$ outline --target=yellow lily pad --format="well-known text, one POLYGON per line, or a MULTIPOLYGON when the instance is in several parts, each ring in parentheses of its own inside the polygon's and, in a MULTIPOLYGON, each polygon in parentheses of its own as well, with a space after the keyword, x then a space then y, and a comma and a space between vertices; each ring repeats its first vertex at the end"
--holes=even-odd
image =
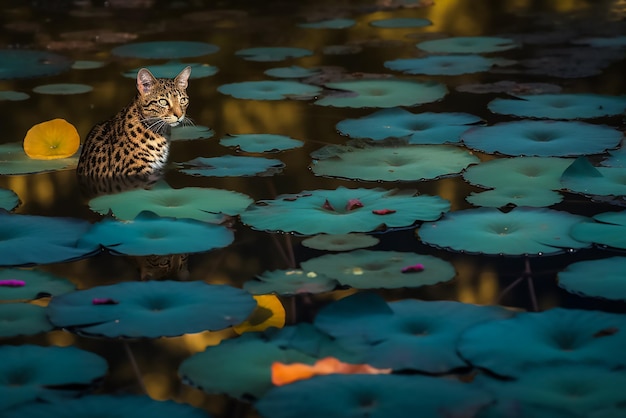
POLYGON ((52 120, 40 123, 35 125, 29 129, 24 139, 23 147, 25 152, 30 158, 44 160, 67 158, 71 156, 77 152, 80 144, 80 137, 75 127, 64 119, 57 118, 52 120))
POLYGON ((274 295, 255 295, 254 298, 257 302, 257 307, 247 320, 233 327, 234 331, 240 335, 246 332, 263 331, 271 327, 282 328, 285 324, 285 319, 286 313, 284 308, 278 297, 274 295))

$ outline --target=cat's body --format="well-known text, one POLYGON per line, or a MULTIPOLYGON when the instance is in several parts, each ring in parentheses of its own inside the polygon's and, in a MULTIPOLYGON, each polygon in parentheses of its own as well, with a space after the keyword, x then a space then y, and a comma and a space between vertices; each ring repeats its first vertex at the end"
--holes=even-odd
POLYGON ((84 143, 77 168, 77 176, 95 179, 130 178, 146 179, 159 173, 166 164, 169 152, 169 138, 171 127, 183 123, 189 100, 186 91, 191 68, 187 67, 173 79, 157 79, 146 69, 141 69, 137 76, 137 87, 138 93, 133 101, 112 118, 95 126, 88 135, 84 143))

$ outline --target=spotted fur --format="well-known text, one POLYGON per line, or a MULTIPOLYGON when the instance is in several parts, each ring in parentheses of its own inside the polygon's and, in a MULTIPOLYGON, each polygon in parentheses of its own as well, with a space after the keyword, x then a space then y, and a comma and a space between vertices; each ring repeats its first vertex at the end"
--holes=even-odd
POLYGON ((188 280, 190 274, 188 268, 188 253, 181 254, 165 255, 155 255, 134 257, 139 267, 141 280, 175 279, 182 280, 188 280))
POLYGON ((88 177, 93 179, 146 178, 159 173, 166 164, 169 152, 171 128, 187 121, 185 115, 189 100, 186 90, 191 71, 191 67, 186 67, 173 79, 157 79, 145 68, 139 71, 137 77, 137 87, 138 93, 133 101, 110 119, 95 126, 88 135, 84 143, 77 168, 78 177, 88 177))

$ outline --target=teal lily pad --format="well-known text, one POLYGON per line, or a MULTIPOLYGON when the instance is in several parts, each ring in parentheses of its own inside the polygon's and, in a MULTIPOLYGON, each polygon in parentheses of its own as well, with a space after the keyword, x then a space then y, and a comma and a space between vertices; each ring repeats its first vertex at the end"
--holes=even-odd
POLYGON ((212 129, 204 126, 182 126, 180 125, 171 129, 171 135, 170 140, 173 141, 190 140, 211 138, 215 133, 212 129))
POLYGON ((268 134, 241 134, 239 135, 230 135, 220 140, 220 144, 226 146, 236 147, 242 151, 254 153, 271 152, 276 152, 301 147, 303 146, 304 142, 284 135, 268 134))
POLYGON ((387 303, 379 295, 359 293, 328 305, 319 312, 314 321, 315 326, 331 336, 347 350, 362 354, 366 363, 378 368, 390 368, 394 370, 415 370, 431 373, 444 373, 460 367, 467 367, 467 362, 457 354, 457 341, 462 332, 478 324, 510 317, 512 313, 502 308, 494 306, 479 306, 450 301, 435 301, 431 302, 409 299, 387 303))
POLYGON ((378 79, 352 80, 333 82, 325 84, 326 88, 343 91, 350 92, 354 94, 342 95, 331 95, 317 100, 315 104, 323 106, 348 107, 360 108, 365 107, 389 108, 399 106, 410 106, 437 101, 443 98, 448 93, 445 85, 431 81, 419 81, 384 78, 378 79))
POLYGON ((117 218, 123 220, 134 220, 142 211, 149 211, 164 217, 186 218, 207 222, 219 222, 226 215, 234 216, 244 211, 253 201, 249 196, 237 192, 210 188, 188 187, 178 189, 166 188, 142 189, 132 190, 110 195, 99 196, 89 201, 90 208, 97 213, 104 214, 111 212, 117 218))
POLYGON ((464 384, 457 380, 415 375, 342 375, 337 374, 317 377, 274 388, 255 404, 262 416, 277 418, 286 418, 296 416, 303 418, 356 418, 366 416, 370 418, 414 418, 417 410, 421 416, 473 416, 484 407, 493 401, 491 395, 471 384, 464 384))
POLYGON ((313 54, 313 52, 305 48, 285 47, 257 47, 253 48, 250 48, 238 50, 235 54, 249 61, 268 62, 281 61, 290 58, 299 58, 309 56, 313 54))
POLYGON ((168 418, 174 416, 178 418, 212 418, 205 410, 172 401, 156 401, 147 396, 129 395, 91 395, 73 399, 66 400, 62 402, 44 403, 34 403, 16 408, 6 412, 5 418, 58 418, 73 417, 124 418, 134 418, 138 416, 143 416, 153 418, 168 418))
POLYGON ((48 321, 45 308, 27 303, 2 303, 0 306, 0 337, 12 337, 32 335, 50 331, 55 327, 48 321))
POLYGON ((506 122, 486 127, 475 127, 465 132, 462 136, 462 140, 468 147, 489 153, 499 153, 509 155, 544 156, 573 156, 600 153, 610 148, 614 148, 618 146, 623 137, 622 132, 611 127, 572 121, 525 121, 506 122), (595 138, 591 142, 589 138, 595 138))
POLYGON ((471 164, 478 163, 479 159, 464 149, 458 147, 445 145, 409 145, 389 147, 375 146, 356 147, 352 146, 339 146, 331 145, 314 153, 313 158, 323 154, 323 159, 313 159, 312 170, 316 175, 374 181, 412 181, 436 179, 457 174, 471 164))
POLYGON ((0 269, 0 301, 34 300, 43 297, 54 296, 75 290, 75 285, 70 281, 66 279, 44 271, 21 269, 0 269))
POLYGON ((46 264, 73 260, 85 257, 98 251, 97 245, 78 242, 84 233, 91 227, 87 221, 71 218, 60 218, 30 215, 19 215, 0 212, 0 266, 19 266, 33 264, 46 264))
POLYGON ((28 99, 30 96, 27 94, 22 92, 7 90, 3 91, 0 91, 0 101, 6 100, 9 101, 20 101, 28 99))
POLYGON ((578 240, 585 242, 598 244, 614 248, 626 249, 626 211, 612 212, 601 213, 593 216, 593 220, 588 220, 584 222, 574 225, 571 230, 571 236, 578 240))
POLYGON ((93 225, 80 239, 81 245, 94 246, 100 246, 116 254, 120 254, 137 256, 178 254, 203 252, 228 246, 234 239, 234 233, 223 226, 203 222, 191 219, 162 218, 143 212, 131 221, 123 222, 108 218, 93 225))
POLYGON ((64 95, 81 94, 90 92, 94 89, 91 86, 82 84, 62 83, 54 84, 41 85, 33 88, 33 92, 41 94, 58 95, 64 95))
POLYGON ((614 167, 626 167, 626 147, 621 147, 615 150, 608 151, 609 157, 603 160, 601 163, 603 166, 614 167))
POLYGON ((518 206, 537 207, 547 207, 558 203, 563 200, 563 196, 559 193, 555 191, 541 188, 536 189, 523 185, 518 186, 510 186, 502 187, 478 193, 473 192, 465 199, 470 203, 475 206, 499 208, 510 205, 518 206))
POLYGON ((12 190, 0 188, 0 209, 8 211, 12 210, 18 206, 20 201, 18 196, 12 190))
POLYGON ((626 327, 626 315, 586 310, 555 308, 538 313, 520 313, 509 319, 491 321, 470 328, 462 334, 458 344, 458 349, 461 356, 475 366, 487 369, 498 375, 520 377, 525 375, 530 367, 544 366, 561 363, 595 363, 611 368, 625 365, 626 361, 622 354, 626 338, 626 333, 620 331, 626 327))
POLYGON ((310 29, 344 29, 349 28, 355 25, 356 23, 355 19, 343 18, 337 18, 335 19, 330 19, 313 22, 303 23, 298 24, 299 27, 310 29))
POLYGON ((379 110, 367 116, 356 119, 346 119, 339 122, 336 127, 343 134, 353 138, 369 138, 375 140, 380 140, 388 138, 402 138, 407 140, 409 144, 432 144, 455 143, 460 141, 461 134, 468 129, 468 125, 477 123, 481 121, 479 117, 464 113, 434 113, 430 112, 412 113, 400 108, 379 110))
POLYGON ((212 54, 219 50, 218 46, 202 42, 182 41, 156 41, 152 42, 132 43, 119 46, 113 49, 111 53, 117 56, 129 58, 160 59, 176 59, 202 56, 212 54))
POLYGON ((426 57, 390 60, 385 62, 384 66, 392 70, 402 72, 408 74, 433 75, 443 75, 450 76, 475 73, 488 71, 493 66, 503 62, 503 60, 496 58, 488 58, 478 55, 445 55, 443 56, 436 55, 426 57))
POLYGON ((579 119, 594 118, 619 114, 626 110, 626 96, 612 96, 589 94, 543 94, 539 95, 516 95, 514 99, 505 99, 499 98, 495 99, 488 104, 489 110, 495 113, 524 117, 559 119, 579 119))
POLYGON ((333 251, 347 251, 375 246, 379 243, 379 239, 371 235, 360 233, 349 233, 347 234, 320 234, 303 240, 301 244, 306 247, 320 250, 333 251))
POLYGON ((241 214, 242 221, 256 230, 295 232, 305 235, 313 235, 321 233, 339 234, 353 232, 368 232, 381 228, 395 228, 413 225, 416 221, 433 220, 437 219, 449 209, 449 202, 437 196, 415 195, 413 191, 386 190, 381 188, 369 189, 351 189, 340 187, 334 190, 326 190, 304 191, 298 194, 282 195, 273 200, 261 200, 241 214))
POLYGON ((441 39, 429 40, 418 43, 417 46, 421 50, 433 53, 466 54, 475 54, 496 52, 505 51, 517 48, 520 46, 515 40, 507 38, 499 37, 469 36, 461 36, 441 39))
POLYGON ((262 333, 247 333, 235 339, 223 340, 219 345, 207 347, 205 351, 194 355, 183 361, 179 369, 179 373, 185 381, 209 393, 225 393, 236 398, 262 398, 271 387, 271 366, 273 362, 313 364, 317 359, 332 356, 347 361, 356 359, 353 354, 347 353, 328 336, 307 323, 301 323, 295 326, 269 330, 262 333))
POLYGON ((123 282, 111 285, 99 286, 54 297, 47 308, 49 319, 55 325, 80 334, 94 336, 140 338, 155 338, 163 336, 177 336, 188 333, 220 330, 243 322, 257 306, 256 302, 247 292, 225 285, 210 285, 201 281, 180 282, 176 281, 146 281, 144 282, 123 282))
POLYGON ((181 172, 189 175, 198 176, 230 177, 249 176, 271 176, 280 173, 285 165, 282 161, 276 159, 272 159, 260 157, 240 156, 235 156, 226 155, 219 157, 199 157, 183 163, 178 163, 181 172))
POLYGON ((145 67, 137 68, 122 73, 124 77, 136 79, 138 71, 142 68, 146 68, 150 70, 153 75, 157 78, 163 78, 172 79, 176 77, 184 68, 188 66, 192 68, 192 71, 189 78, 191 79, 195 79, 207 77, 215 75, 218 71, 217 67, 208 64, 194 63, 184 63, 177 61, 172 61, 159 65, 149 65, 145 67))
POLYGON ((312 97, 318 94, 322 90, 318 87, 294 81, 280 80, 264 80, 262 81, 251 81, 226 84, 219 86, 217 90, 221 93, 232 96, 239 99, 262 100, 280 100, 287 99, 291 97, 312 97))
MULTIPOLYGON (((17 346, 13 345, 6 345, 0 346, 0 356, 3 360, 0 364, 0 408, 4 417, 10 412, 5 411, 17 405, 27 403, 32 404, 37 400, 51 401, 63 397, 76 396, 78 392, 92 385, 94 381, 103 377, 107 370, 107 363, 103 358, 95 354, 73 347, 45 347, 34 345, 25 344, 17 346)), ((35 405, 41 408, 41 403, 35 405)))
POLYGON ((494 411, 495 416, 508 416, 507 412, 514 410, 524 417, 555 417, 559 418, 589 416, 594 412, 606 408, 618 407, 623 404, 624 399, 623 388, 626 383, 626 374, 603 367, 586 364, 560 364, 533 368, 525 371, 515 380, 498 380, 479 374, 476 379, 476 383, 495 395, 498 403, 488 408, 494 411))
POLYGON ((55 53, 43 51, 16 49, 0 49, 0 79, 16 79, 56 75, 70 69, 72 62, 71 60, 61 55, 55 53))
POLYGON ((71 68, 77 70, 87 70, 101 68, 105 66, 106 62, 101 61, 87 60, 77 60, 72 64, 71 68))
POLYGON ((42 160, 32 159, 25 154, 22 143, 8 143, 0 145, 0 175, 13 175, 28 174, 55 171, 70 168, 76 165, 78 161, 78 153, 73 157, 60 159, 46 160, 42 160))
POLYGON ((422 18, 390 18, 386 19, 382 19, 371 21, 370 24, 371 25, 378 28, 417 28, 422 27, 429 26, 433 24, 430 20, 422 18))
POLYGON ((274 77, 281 78, 304 78, 313 76, 320 73, 320 71, 316 69, 306 68, 298 66, 293 66, 289 67, 285 67, 273 68, 265 71, 264 74, 274 77))
POLYGON ((570 235, 570 229, 587 218, 566 212, 547 209, 518 207, 506 213, 493 208, 485 208, 462 210, 448 213, 439 221, 424 223, 417 232, 423 243, 451 250, 479 254, 502 255, 531 255, 554 254, 568 250, 590 247, 589 243, 582 242, 570 235))
POLYGON ((329 254, 307 260, 300 263, 301 268, 308 272, 334 279, 342 285, 348 286, 359 289, 367 289, 384 288, 388 289, 399 288, 414 288, 452 280, 456 274, 454 267, 448 262, 433 256, 408 252, 386 251, 360 250, 336 254, 329 254))
POLYGON ((243 284, 243 288, 250 293, 255 295, 276 293, 281 295, 290 296, 300 294, 314 294, 328 292, 334 290, 339 284, 336 280, 327 277, 321 274, 300 269, 288 269, 282 270, 266 271, 254 279, 248 281, 243 284))
POLYGON ((570 191, 586 195, 599 196, 621 196, 626 195, 626 186, 623 181, 626 176, 626 167, 594 167, 586 157, 580 157, 571 164, 563 173, 561 179, 562 186, 570 191))
POLYGON ((569 292, 585 296, 598 297, 614 300, 626 300, 626 278, 623 273, 626 269, 626 257, 617 256, 603 259, 582 261, 571 264, 564 270, 558 273, 558 285, 569 292))

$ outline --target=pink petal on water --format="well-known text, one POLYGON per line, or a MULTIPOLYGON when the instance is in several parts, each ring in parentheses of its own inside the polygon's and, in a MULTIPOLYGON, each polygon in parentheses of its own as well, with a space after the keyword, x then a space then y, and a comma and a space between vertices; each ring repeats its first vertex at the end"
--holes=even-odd
POLYGON ((346 210, 350 211, 355 209, 363 207, 363 204, 361 203, 359 199, 349 199, 347 204, 346 206, 346 210))
POLYGON ((322 207, 327 210, 334 211, 335 211, 334 207, 331 204, 328 200, 329 199, 326 199, 322 207))
POLYGON ((19 280, 10 279, 6 280, 0 280, 0 286, 9 287, 22 287, 26 285, 25 281, 19 280))
POLYGON ((396 213, 396 210, 390 209, 379 209, 377 210, 372 210, 372 213, 378 215, 387 215, 391 214, 396 213))
POLYGON ((92 300, 92 304, 95 305, 111 305, 118 304, 118 302, 110 298, 95 298, 92 300))
POLYGON ((423 264, 417 264, 409 266, 408 266, 401 269, 402 274, 403 273, 407 273, 420 272, 424 271, 424 267, 423 264))

